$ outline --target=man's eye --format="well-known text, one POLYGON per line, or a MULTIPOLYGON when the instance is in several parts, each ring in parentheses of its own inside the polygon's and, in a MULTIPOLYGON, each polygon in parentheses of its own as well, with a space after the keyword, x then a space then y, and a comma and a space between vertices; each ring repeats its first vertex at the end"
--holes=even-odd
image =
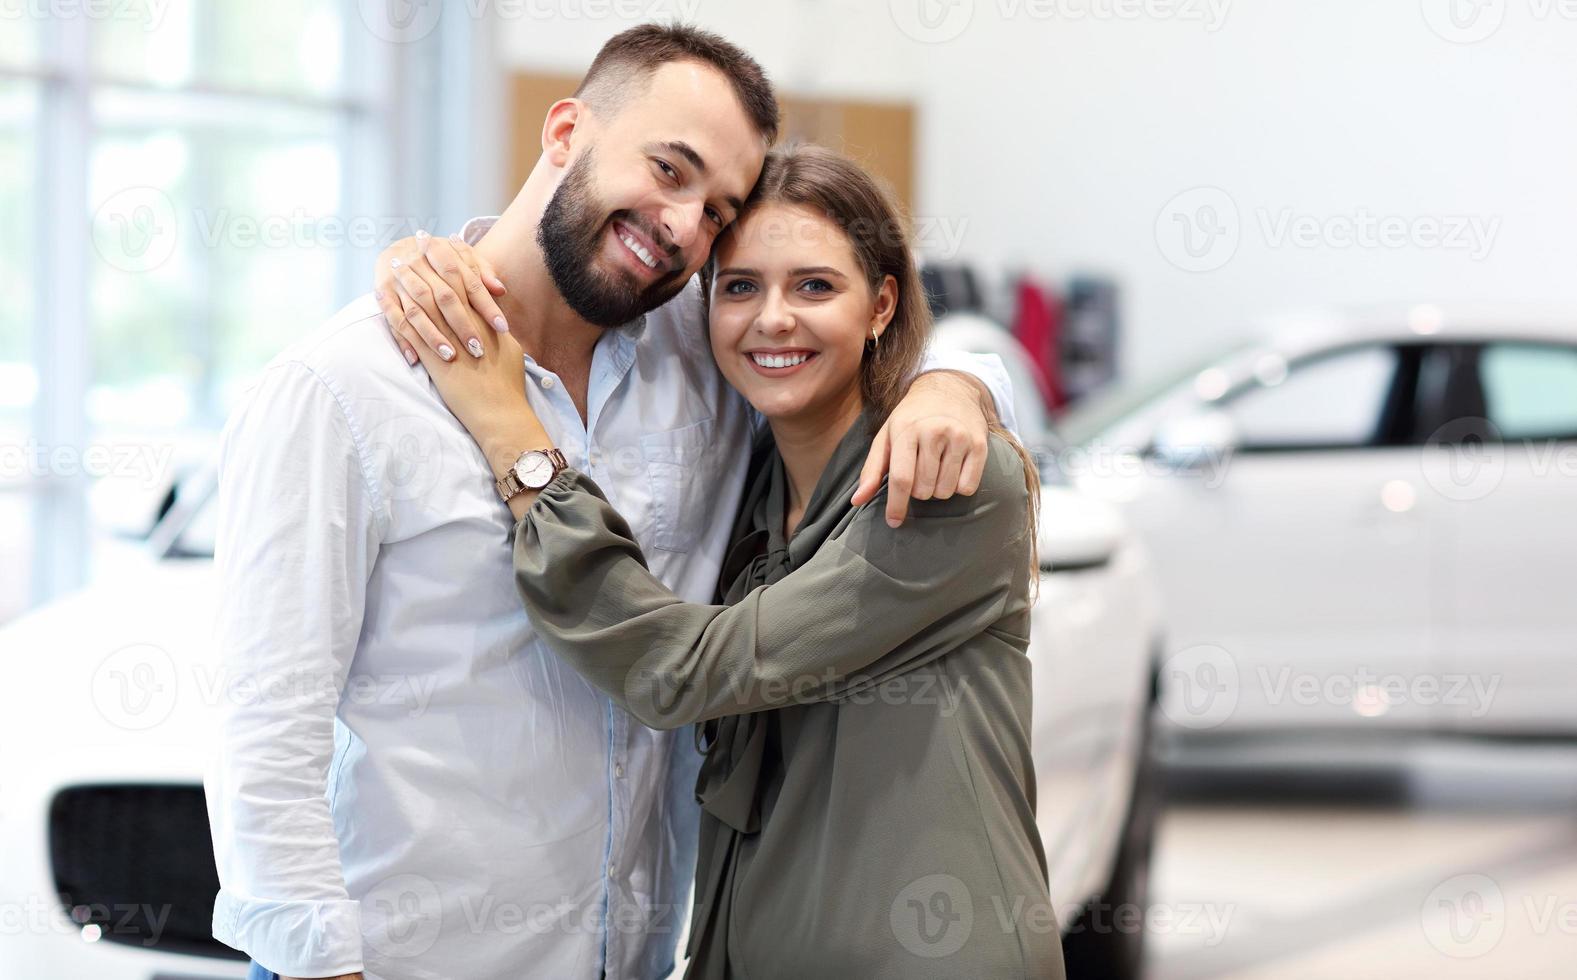
POLYGON ((668 162, 656 158, 655 162, 662 170, 666 176, 677 179, 678 175, 677 171, 668 162))
POLYGON ((725 223, 720 213, 715 208, 707 208, 706 212, 710 220, 718 227, 722 227, 725 223))

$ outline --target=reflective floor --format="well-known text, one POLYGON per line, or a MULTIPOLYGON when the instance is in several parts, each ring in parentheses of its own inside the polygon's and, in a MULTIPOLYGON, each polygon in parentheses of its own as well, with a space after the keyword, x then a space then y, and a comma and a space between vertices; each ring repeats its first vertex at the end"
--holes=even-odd
POLYGON ((1152 872, 1148 976, 1153 980, 1308 978, 1577 978, 1577 747, 1456 744, 1410 750, 1399 765, 1294 773, 1274 767, 1196 767, 1168 772, 1171 803, 1162 820, 1152 872))

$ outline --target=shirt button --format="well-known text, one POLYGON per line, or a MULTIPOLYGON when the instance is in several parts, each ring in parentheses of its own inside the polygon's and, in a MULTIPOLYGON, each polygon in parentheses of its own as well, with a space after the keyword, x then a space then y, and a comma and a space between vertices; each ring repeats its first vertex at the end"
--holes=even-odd
POLYGON ((611 879, 617 879, 617 872, 614 867, 610 866, 608 870, 608 877, 611 879))
POLYGON ((617 764, 615 768, 615 773, 617 777, 622 778, 624 775, 624 768, 622 764, 617 764))
POLYGON ((541 381, 542 388, 547 389, 553 388, 555 384, 554 378, 550 376, 544 376, 541 381))

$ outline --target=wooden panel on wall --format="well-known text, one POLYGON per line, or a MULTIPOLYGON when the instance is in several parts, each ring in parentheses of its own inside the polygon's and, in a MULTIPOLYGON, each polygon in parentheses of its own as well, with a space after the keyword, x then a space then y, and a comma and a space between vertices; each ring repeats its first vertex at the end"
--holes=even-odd
POLYGON ((915 180, 915 110, 912 105, 900 103, 882 103, 829 99, 809 99, 790 96, 780 98, 784 117, 783 138, 809 140, 840 150, 891 184, 898 201, 906 208, 913 209, 915 180))
POLYGON ((580 80, 580 75, 531 73, 517 73, 512 76, 509 112, 511 159, 507 174, 511 184, 505 189, 504 201, 512 200, 535 165, 541 154, 541 131, 548 109, 557 101, 572 95, 580 80))
MULTIPOLYGON (((914 208, 916 109, 910 104, 779 96, 783 113, 782 140, 809 140, 841 150, 890 183, 901 205, 914 208)), ((540 132, 547 110, 556 101, 573 93, 580 76, 538 73, 517 73, 512 77, 510 115, 512 156, 505 199, 512 199, 540 157, 540 132)))

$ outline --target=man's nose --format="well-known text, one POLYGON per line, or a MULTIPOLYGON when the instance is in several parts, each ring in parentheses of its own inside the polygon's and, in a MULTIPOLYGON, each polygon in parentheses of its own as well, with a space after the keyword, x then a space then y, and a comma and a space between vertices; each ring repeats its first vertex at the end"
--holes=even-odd
POLYGON ((679 249, 687 249, 698 237, 704 206, 700 201, 679 204, 670 204, 664 211, 662 218, 664 229, 670 242, 679 249))

